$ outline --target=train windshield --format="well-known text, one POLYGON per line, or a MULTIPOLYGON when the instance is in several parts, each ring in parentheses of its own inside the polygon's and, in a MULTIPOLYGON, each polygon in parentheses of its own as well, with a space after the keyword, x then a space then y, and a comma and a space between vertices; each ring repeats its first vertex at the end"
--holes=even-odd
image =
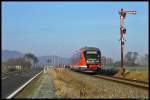
POLYGON ((86 54, 86 58, 89 58, 96 59, 100 57, 100 55, 98 51, 87 51, 86 54))

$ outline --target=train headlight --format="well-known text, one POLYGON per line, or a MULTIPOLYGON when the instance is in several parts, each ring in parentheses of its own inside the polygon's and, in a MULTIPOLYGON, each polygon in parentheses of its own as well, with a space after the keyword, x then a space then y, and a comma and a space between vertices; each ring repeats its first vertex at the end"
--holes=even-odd
POLYGON ((88 63, 91 61, 87 60, 87 64, 88 63))

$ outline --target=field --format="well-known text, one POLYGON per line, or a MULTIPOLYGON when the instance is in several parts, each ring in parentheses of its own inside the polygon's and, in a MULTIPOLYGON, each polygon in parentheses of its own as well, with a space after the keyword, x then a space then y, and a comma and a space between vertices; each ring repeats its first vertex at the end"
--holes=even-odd
POLYGON ((140 71, 129 71, 129 73, 124 77, 136 80, 149 81, 149 74, 148 70, 142 70, 140 71))
MULTIPOLYGON (((133 66, 135 67, 131 66, 125 66, 126 71, 125 78, 135 79, 136 80, 149 81, 149 72, 148 67, 144 66, 146 67, 142 66, 133 66)), ((107 70, 107 73, 113 73, 112 76, 114 74, 115 77, 117 73, 117 71, 121 68, 117 67, 109 66, 105 66, 104 65, 103 70, 107 70)))

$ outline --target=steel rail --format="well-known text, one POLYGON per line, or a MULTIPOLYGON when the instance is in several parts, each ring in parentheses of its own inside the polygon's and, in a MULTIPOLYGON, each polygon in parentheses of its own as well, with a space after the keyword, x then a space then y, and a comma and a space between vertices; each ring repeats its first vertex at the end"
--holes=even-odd
POLYGON ((149 82, 141 81, 137 80, 133 80, 124 78, 114 77, 109 76, 97 75, 91 75, 98 78, 101 78, 107 80, 114 81, 120 83, 121 83, 133 86, 145 89, 147 89, 148 91, 149 87, 149 82))
POLYGON ((149 82, 138 80, 134 80, 126 78, 116 77, 103 75, 97 74, 99 75, 91 75, 91 73, 84 73, 80 71, 74 70, 71 71, 79 73, 86 75, 97 78, 105 79, 106 80, 115 82, 124 84, 132 86, 139 88, 145 89, 148 90, 149 88, 149 82))

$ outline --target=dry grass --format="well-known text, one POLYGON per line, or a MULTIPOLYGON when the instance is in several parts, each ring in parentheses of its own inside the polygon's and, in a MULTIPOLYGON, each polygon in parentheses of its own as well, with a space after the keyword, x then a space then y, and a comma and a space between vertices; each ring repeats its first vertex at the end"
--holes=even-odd
MULTIPOLYGON (((144 81, 149 81, 149 74, 148 70, 140 70, 136 71, 138 70, 134 71, 126 70, 124 76, 126 78, 139 80, 144 81)), ((121 75, 121 71, 118 72, 118 73, 113 76, 120 77, 124 77, 121 75)))
POLYGON ((66 71, 65 70, 60 68, 61 69, 57 69, 51 72, 53 76, 54 79, 55 93, 58 98, 98 98, 99 94, 100 94, 98 90, 98 88, 94 87, 93 89, 93 83, 89 81, 83 80, 82 78, 78 77, 75 76, 75 74, 74 76, 72 72, 66 71))
POLYGON ((140 71, 130 71, 125 77, 133 79, 145 81, 149 81, 149 74, 148 70, 144 70, 140 71))
POLYGON ((71 92, 72 93, 73 93, 72 97, 74 97, 74 94, 76 94, 71 85, 71 83, 77 83, 71 78, 71 74, 67 73, 65 73, 63 69, 59 68, 61 69, 57 69, 51 72, 53 76, 54 80, 55 90, 55 94, 56 94, 58 98, 65 98, 69 96, 71 92))

